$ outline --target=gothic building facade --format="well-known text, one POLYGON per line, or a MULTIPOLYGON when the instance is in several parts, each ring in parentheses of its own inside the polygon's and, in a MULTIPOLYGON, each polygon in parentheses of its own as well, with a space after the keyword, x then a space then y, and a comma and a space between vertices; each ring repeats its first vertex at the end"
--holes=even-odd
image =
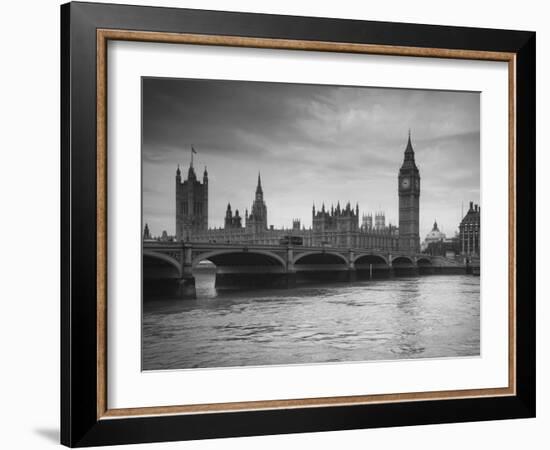
MULTIPOLYGON (((332 205, 329 211, 323 202, 320 210, 316 210, 314 204, 312 211, 312 230, 308 233, 302 233, 309 236, 306 240, 311 242, 313 246, 326 245, 334 245, 342 247, 365 247, 385 249, 397 249, 398 240, 396 227, 385 227, 385 218, 383 224, 379 221, 376 228, 372 226, 372 214, 363 215, 363 224, 359 225, 359 206, 357 202, 354 209, 349 201, 343 209, 338 201, 336 208, 332 205)), ((384 213, 376 213, 377 219, 379 214, 384 213)))
POLYGON ((384 250, 399 250, 413 253, 420 251, 419 219, 420 174, 414 159, 414 153, 409 132, 409 139, 405 150, 404 159, 398 175, 399 217, 399 228, 386 224, 384 212, 372 214, 363 215, 361 225, 359 221, 359 204, 352 207, 350 201, 342 208, 339 203, 328 210, 324 204, 317 210, 313 204, 312 213, 312 226, 308 229, 301 227, 299 219, 293 219, 292 227, 279 229, 268 225, 267 207, 259 173, 254 199, 250 211, 245 210, 244 222, 237 209, 234 214, 230 205, 227 206, 223 228, 208 228, 208 174, 205 167, 202 183, 198 181, 191 161, 186 180, 182 182, 179 166, 176 173, 176 240, 189 240, 207 242, 232 243, 248 243, 278 245, 288 239, 289 235, 301 238, 304 246, 332 246, 354 248, 370 248, 384 250))
POLYGON ((312 228, 314 233, 323 233, 329 231, 335 231, 354 232, 359 230, 359 208, 357 203, 355 209, 352 208, 350 202, 346 204, 345 208, 341 208, 339 201, 335 209, 332 205, 330 211, 326 211, 324 203, 323 202, 321 210, 316 211, 315 206, 313 204, 312 217, 312 228))

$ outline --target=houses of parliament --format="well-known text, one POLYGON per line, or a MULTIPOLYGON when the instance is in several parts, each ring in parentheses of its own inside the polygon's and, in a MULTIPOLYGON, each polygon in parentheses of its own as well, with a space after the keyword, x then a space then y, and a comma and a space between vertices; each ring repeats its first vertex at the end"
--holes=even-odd
POLYGON ((228 204, 225 214, 224 226, 219 228, 208 228, 208 198, 209 182, 206 167, 203 173, 202 182, 198 179, 191 159, 186 179, 182 181, 182 175, 179 166, 176 172, 176 240, 185 241, 279 245, 290 237, 297 238, 305 246, 324 246, 406 251, 411 253, 420 251, 419 218, 420 176, 414 158, 414 152, 409 131, 409 138, 405 149, 403 161, 398 173, 399 215, 399 227, 385 223, 384 212, 363 215, 360 220, 359 205, 352 206, 348 201, 345 205, 331 205, 330 209, 323 204, 316 209, 315 203, 312 208, 312 227, 305 229, 298 218, 293 221, 292 226, 284 229, 276 229, 268 224, 268 210, 264 195, 260 173, 258 177, 255 194, 250 210, 246 209, 243 217, 228 204))

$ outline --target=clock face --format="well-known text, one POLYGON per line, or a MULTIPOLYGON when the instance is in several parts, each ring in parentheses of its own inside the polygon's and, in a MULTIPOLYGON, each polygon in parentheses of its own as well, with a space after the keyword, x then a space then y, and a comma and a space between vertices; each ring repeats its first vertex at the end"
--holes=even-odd
POLYGON ((408 178, 403 178, 401 182, 402 189, 403 188, 405 189, 409 188, 410 184, 410 179, 408 178))

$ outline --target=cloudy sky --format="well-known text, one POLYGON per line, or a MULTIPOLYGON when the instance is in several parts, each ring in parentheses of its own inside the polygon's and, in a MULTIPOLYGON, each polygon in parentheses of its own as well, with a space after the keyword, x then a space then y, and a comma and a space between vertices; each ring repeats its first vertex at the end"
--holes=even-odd
POLYGON ((435 218, 446 235, 453 235, 460 220, 462 202, 466 211, 469 200, 479 203, 480 187, 480 106, 479 93, 231 81, 143 78, 143 218, 156 236, 164 230, 173 235, 175 230, 175 174, 178 163, 186 177, 192 144, 198 153, 194 158, 197 175, 202 179, 203 166, 209 166, 209 226, 222 226, 227 202, 242 213, 251 207, 259 170, 261 174, 269 222, 277 228, 291 226, 292 218, 299 218, 306 227, 311 226, 311 205, 359 202, 360 214, 381 210, 386 212, 386 222, 398 223, 397 174, 403 158, 409 127, 421 177, 420 218, 421 239, 430 230, 435 218))

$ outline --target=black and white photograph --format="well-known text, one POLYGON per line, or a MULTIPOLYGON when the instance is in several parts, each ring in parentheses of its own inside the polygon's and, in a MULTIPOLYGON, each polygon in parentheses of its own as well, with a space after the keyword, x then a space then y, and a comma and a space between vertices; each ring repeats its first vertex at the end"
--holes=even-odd
POLYGON ((345 363, 426 358, 480 357, 480 92, 224 80, 142 77, 142 99, 142 371, 326 363, 345 363))

